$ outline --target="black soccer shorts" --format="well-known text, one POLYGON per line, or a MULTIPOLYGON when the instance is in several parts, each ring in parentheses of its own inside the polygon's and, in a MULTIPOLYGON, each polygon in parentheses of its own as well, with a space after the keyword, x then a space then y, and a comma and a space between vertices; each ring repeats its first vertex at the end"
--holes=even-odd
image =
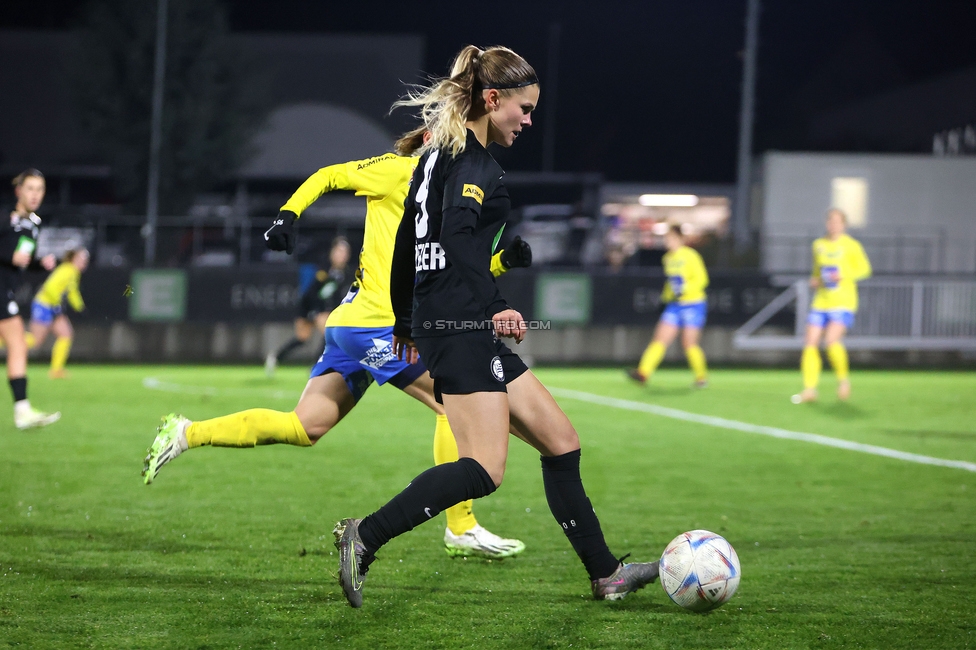
POLYGON ((469 394, 479 392, 507 392, 506 385, 528 370, 524 362, 489 330, 473 330, 451 335, 415 338, 415 343, 422 359, 434 380, 434 394, 438 403, 443 403, 442 394, 469 394))

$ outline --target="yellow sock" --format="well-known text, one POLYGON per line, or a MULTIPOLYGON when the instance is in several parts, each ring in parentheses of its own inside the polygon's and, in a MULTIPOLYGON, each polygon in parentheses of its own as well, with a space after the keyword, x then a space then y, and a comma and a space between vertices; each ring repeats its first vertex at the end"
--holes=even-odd
POLYGON ((312 444, 294 411, 287 413, 266 409, 251 409, 230 415, 192 423, 186 430, 187 441, 190 448, 208 445, 230 447, 251 447, 262 445, 281 443, 306 447, 312 444))
MULTIPOLYGON (((457 461, 459 457, 456 441, 452 432, 446 415, 437 415, 434 436, 434 460, 436 465, 457 461)), ((456 535, 460 535, 476 526, 477 521, 472 512, 473 500, 468 500, 446 509, 448 527, 456 535)))
POLYGON ((25 332, 25 342, 29 350, 30 349, 34 349, 36 346, 36 339, 34 335, 29 332, 25 332))
POLYGON ((819 350, 813 346, 808 346, 803 349, 801 360, 801 371, 804 389, 815 389, 818 384, 820 375, 822 368, 822 361, 819 350))
POLYGON ((827 346, 827 355, 838 381, 846 381, 849 377, 849 361, 847 352, 845 346, 840 342, 836 342, 827 346))
MULTIPOLYGON (((50 368, 52 372, 62 371, 66 364, 72 344, 72 339, 67 337, 58 337, 53 345, 51 357, 51 364, 50 368)), ((28 347, 32 347, 32 341, 28 341, 28 347)))
POLYGON ((666 347, 660 342, 654 341, 648 345, 643 354, 638 365, 638 371, 644 378, 648 378, 656 369, 664 358, 666 347))
POLYGON ((707 364, 705 355, 701 347, 696 345, 690 347, 685 350, 688 363, 695 377, 696 381, 702 381, 706 379, 707 375, 707 364))

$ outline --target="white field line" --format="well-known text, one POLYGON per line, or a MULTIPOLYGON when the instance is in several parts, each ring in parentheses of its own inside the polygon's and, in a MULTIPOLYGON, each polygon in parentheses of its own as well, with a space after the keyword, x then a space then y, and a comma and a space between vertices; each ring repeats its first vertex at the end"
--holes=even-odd
POLYGON ((257 388, 220 388, 209 386, 199 386, 166 382, 154 377, 145 377, 142 381, 143 387, 147 389, 173 393, 208 396, 212 397, 223 396, 242 396, 263 397, 275 399, 292 399, 296 400, 300 397, 301 393, 297 391, 292 391, 257 388))
POLYGON ((976 472, 976 463, 956 460, 950 460, 927 456, 815 434, 792 431, 773 427, 757 425, 713 416, 703 415, 657 405, 614 398, 563 388, 548 388, 555 397, 567 398, 620 409, 648 413, 664 417, 722 428, 784 439, 795 440, 881 456, 915 463, 960 469, 971 472, 976 472))

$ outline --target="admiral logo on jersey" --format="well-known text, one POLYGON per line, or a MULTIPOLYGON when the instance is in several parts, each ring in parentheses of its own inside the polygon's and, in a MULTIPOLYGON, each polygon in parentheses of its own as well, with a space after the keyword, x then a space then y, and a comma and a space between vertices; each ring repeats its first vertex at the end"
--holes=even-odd
POLYGON ((358 170, 362 170, 382 161, 391 160, 397 157, 393 154, 384 154, 386 155, 371 158, 359 163, 356 168, 358 172, 358 170))
POLYGON ((479 205, 483 205, 484 193, 478 185, 468 184, 463 184, 462 196, 474 199, 479 205))
POLYGON ((417 272, 422 271, 443 270, 446 266, 446 258, 445 253, 439 242, 428 242, 415 245, 415 269, 417 272))

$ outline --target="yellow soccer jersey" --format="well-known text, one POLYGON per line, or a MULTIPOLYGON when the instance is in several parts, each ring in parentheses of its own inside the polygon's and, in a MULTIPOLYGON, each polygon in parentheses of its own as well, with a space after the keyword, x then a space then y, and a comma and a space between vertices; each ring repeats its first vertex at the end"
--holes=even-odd
MULTIPOLYGON (((410 180, 419 158, 400 156, 390 153, 364 160, 354 161, 322 168, 303 183, 281 209, 290 211, 300 216, 305 209, 325 193, 335 190, 353 190, 367 200, 365 235, 355 279, 350 289, 351 297, 334 309, 328 318, 327 326, 362 327, 385 327, 394 325, 389 283, 396 232, 403 215, 403 206, 408 190, 410 180)), ((495 254, 492 260, 492 273, 497 276, 507 271, 500 261, 500 254, 495 254)))
POLYGON ((709 283, 708 274, 700 254, 692 248, 687 246, 682 246, 676 250, 666 253, 663 257, 664 270, 667 280, 662 295, 662 301, 668 303, 676 301, 680 304, 691 304, 706 301, 705 289, 709 283))
POLYGON ((76 266, 69 262, 63 262, 50 274, 36 295, 34 300, 50 307, 59 306, 66 294, 69 302, 75 311, 82 311, 85 307, 79 288, 80 272, 76 266))
POLYGON ((820 311, 843 310, 856 312, 858 305, 857 282, 870 277, 871 273, 870 263, 860 243, 844 233, 834 240, 825 237, 815 240, 812 246, 812 256, 813 262, 812 277, 820 278, 821 286, 816 292, 810 308, 820 311))
POLYGON ((418 158, 399 156, 391 153, 367 159, 329 166, 321 169, 304 182, 281 209, 291 211, 299 215, 324 193, 335 190, 354 190, 358 196, 366 196, 366 213, 365 236, 354 281, 350 290, 354 297, 333 310, 327 322, 327 326, 378 327, 393 326, 394 320, 390 297, 389 282, 396 232, 403 214, 403 205, 411 178, 418 158))

